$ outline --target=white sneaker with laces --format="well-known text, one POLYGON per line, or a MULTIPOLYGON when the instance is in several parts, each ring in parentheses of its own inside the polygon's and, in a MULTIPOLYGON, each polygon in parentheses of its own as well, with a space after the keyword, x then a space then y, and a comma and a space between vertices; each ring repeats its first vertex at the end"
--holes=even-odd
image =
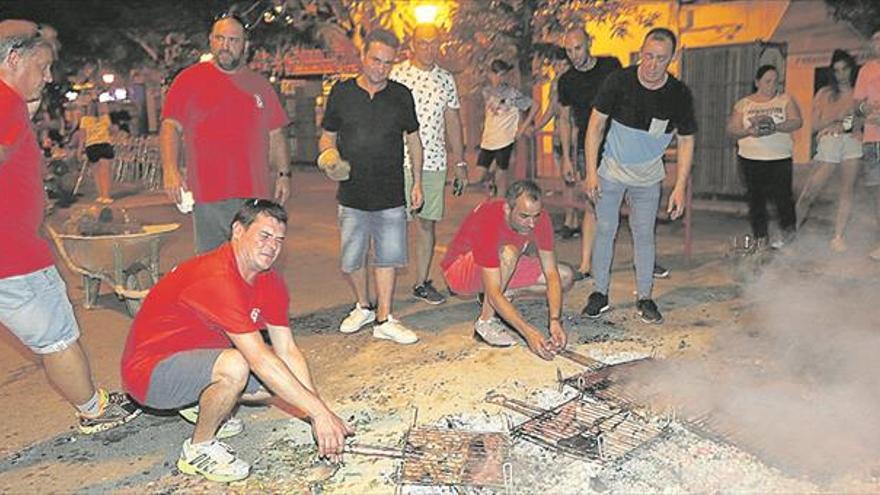
POLYGON ((214 440, 197 444, 191 444, 191 440, 187 439, 184 443, 176 467, 183 473, 193 475, 200 475, 211 481, 220 482, 230 482, 242 480, 248 477, 250 469, 249 464, 235 456, 234 451, 227 445, 222 442, 214 440))
MULTIPOLYGON (((216 438, 220 439, 224 439, 238 435, 244 430, 244 424, 242 420, 234 416, 231 416, 221 424, 216 433, 216 438)), ((179 410, 178 413, 183 419, 192 424, 197 423, 199 412, 199 406, 197 405, 191 407, 179 410)))
POLYGON ((412 344, 418 342, 418 336, 411 330, 406 327, 398 320, 389 314, 386 321, 381 324, 373 324, 373 336, 380 339, 391 340, 399 344, 412 344))
POLYGON ((474 325, 475 335, 481 340, 493 347, 510 347, 516 345, 517 341, 509 334, 505 325, 497 317, 493 317, 488 320, 477 319, 474 325))
POLYGON ((355 307, 343 321, 340 326, 340 332, 347 334, 355 333, 367 324, 374 322, 376 317, 375 313, 372 309, 362 307, 358 302, 355 307))

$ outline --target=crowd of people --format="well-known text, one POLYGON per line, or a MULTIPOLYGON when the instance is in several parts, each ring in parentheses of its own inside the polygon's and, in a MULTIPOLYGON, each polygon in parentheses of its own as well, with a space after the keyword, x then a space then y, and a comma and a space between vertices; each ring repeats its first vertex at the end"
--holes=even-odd
MULTIPOLYGON (((80 428, 86 434, 122 425, 140 414, 138 405, 177 412, 196 426, 182 445, 176 467, 182 472, 224 482, 247 478, 251 467, 221 440, 242 432, 243 424, 234 414, 239 403, 263 402, 273 395, 307 414, 321 455, 337 461, 353 429, 333 412, 319 393, 288 322, 288 283, 273 269, 286 236, 291 173, 284 128, 290 123, 270 83, 244 63, 249 41, 245 23, 233 14, 218 16, 208 37, 213 58, 182 71, 171 84, 162 113, 160 145, 166 193, 178 204, 192 193, 195 257, 178 265, 152 288, 132 324, 122 356, 121 373, 125 394, 96 387, 78 339, 79 329, 47 242, 40 236, 43 202, 39 149, 31 117, 59 50, 53 29, 23 20, 0 21, 0 209, 11 223, 0 263, 0 322, 40 357, 49 379, 78 412, 80 428), (182 174, 178 157, 186 156, 186 174, 182 174)), ((478 340, 500 348, 518 344, 517 333, 536 356, 551 361, 568 342, 562 318, 563 296, 575 281, 591 277, 594 285, 581 314, 597 319, 610 310, 611 266, 621 207, 628 203, 637 291, 637 310, 643 322, 658 324, 664 319, 652 296, 655 273, 655 228, 665 170, 662 156, 674 138, 678 151, 678 168, 665 211, 674 220, 683 214, 697 128, 690 89, 667 71, 679 48, 673 31, 653 27, 642 40, 639 63, 624 69, 616 59, 592 56, 588 32, 579 27, 565 33, 567 61, 554 85, 553 108, 537 122, 555 118, 559 129, 561 171, 572 196, 579 186, 585 195, 581 261, 576 270, 556 259, 553 227, 539 187, 529 179, 508 183, 506 175, 514 142, 538 116, 538 106, 503 79, 512 64, 502 60, 492 62, 485 95, 486 117, 477 166, 483 180, 494 163, 499 196, 480 203, 459 225, 439 265, 450 293, 480 300, 473 331, 478 340), (547 328, 526 319, 512 302, 525 294, 546 297, 547 328)), ((457 88, 451 74, 436 64, 441 31, 424 24, 414 31, 409 60, 395 66, 401 44, 392 32, 375 28, 364 40, 361 72, 334 85, 326 101, 317 166, 337 183, 340 268, 350 286, 354 309, 338 325, 343 335, 371 326, 373 337, 407 345, 419 341, 418 334, 393 315, 393 294, 399 269, 408 265, 407 223, 416 225, 414 297, 434 305, 446 300, 430 279, 436 223, 443 220, 448 162, 454 162, 455 195, 468 183, 457 88)), ((736 103, 726 129, 738 139, 740 160, 745 172, 752 229, 758 239, 767 239, 767 199, 780 211, 781 229, 792 237, 798 225, 791 185, 791 133, 803 124, 796 101, 777 91, 778 69, 764 65, 755 76, 755 92, 736 103)), ((819 189, 835 163, 841 163, 847 197, 863 154, 867 185, 880 186, 880 61, 866 63, 854 82, 851 56, 835 54, 833 86, 817 95, 814 125, 820 134, 819 168, 811 182, 819 189)), ((107 110, 98 105, 81 121, 83 150, 99 171, 114 152, 107 147, 107 110)), ((842 196, 832 247, 840 251, 851 199, 842 196)), ((578 228, 574 211, 566 213, 567 228, 578 228)), ((880 31, 871 40, 880 56, 880 31)), ((98 182, 102 199, 110 192, 98 182)), ((813 193, 802 196, 805 210, 813 193)))

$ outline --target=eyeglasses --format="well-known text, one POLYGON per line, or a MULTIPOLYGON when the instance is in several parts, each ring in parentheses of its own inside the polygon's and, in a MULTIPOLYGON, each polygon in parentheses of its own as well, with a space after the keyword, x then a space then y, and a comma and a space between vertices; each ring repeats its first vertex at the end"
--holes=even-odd
POLYGON ((242 16, 237 13, 229 11, 224 11, 214 17, 213 24, 225 19, 232 19, 239 23, 246 31, 250 29, 250 24, 244 20, 242 16))

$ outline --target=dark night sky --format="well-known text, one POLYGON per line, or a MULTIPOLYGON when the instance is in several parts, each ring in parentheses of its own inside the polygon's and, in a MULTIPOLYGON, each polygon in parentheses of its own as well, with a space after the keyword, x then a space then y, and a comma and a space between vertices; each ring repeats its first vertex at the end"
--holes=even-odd
POLYGON ((82 50, 87 36, 97 32, 111 32, 117 29, 150 27, 155 26, 158 30, 207 31, 214 15, 226 9, 233 2, 229 0, 140 0, 132 1, 110 0, 0 0, 0 18, 23 18, 52 25, 57 29, 65 51, 72 55, 83 55, 82 50))

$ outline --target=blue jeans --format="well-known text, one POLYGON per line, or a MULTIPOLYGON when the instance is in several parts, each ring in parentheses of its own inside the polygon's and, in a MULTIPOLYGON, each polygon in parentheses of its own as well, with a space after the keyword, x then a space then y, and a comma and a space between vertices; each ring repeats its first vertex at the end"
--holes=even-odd
POLYGON ((66 290, 66 286, 54 265, 27 274, 0 279, 0 322, 5 326, 25 345, 37 354, 49 354, 65 350, 79 338, 80 332, 66 290))
POLYGON ((341 240, 341 268, 344 273, 352 273, 364 267, 366 262, 366 256, 372 241, 374 254, 373 266, 378 267, 402 267, 407 265, 407 220, 404 206, 376 211, 366 211, 339 205, 338 210, 338 218, 341 240))
POLYGON ((629 186, 600 176, 601 196, 596 203, 595 207, 597 222, 592 258, 592 270, 595 291, 608 295, 615 240, 619 224, 619 215, 620 207, 625 196, 630 207, 629 224, 633 239, 634 262, 636 273, 638 299, 650 298, 653 286, 653 270, 655 259, 655 235, 654 231, 661 190, 661 183, 648 186, 629 186))

